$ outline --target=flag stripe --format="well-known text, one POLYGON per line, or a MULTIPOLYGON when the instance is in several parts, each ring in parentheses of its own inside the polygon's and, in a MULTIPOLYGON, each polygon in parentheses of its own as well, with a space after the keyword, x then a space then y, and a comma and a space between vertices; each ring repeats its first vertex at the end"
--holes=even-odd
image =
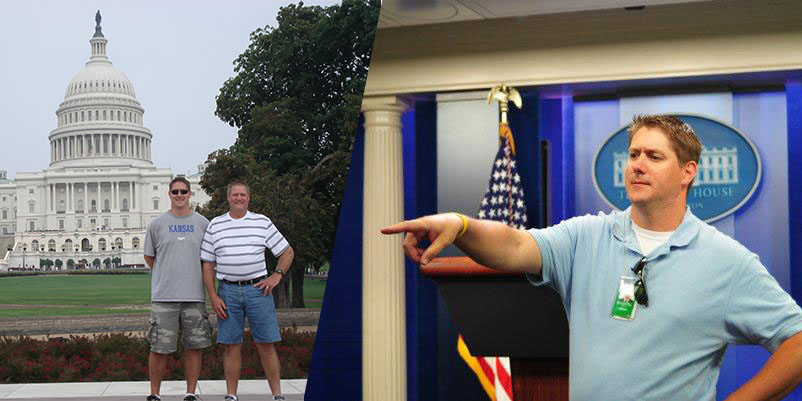
POLYGON ((490 381, 481 367, 477 359, 471 355, 461 335, 459 335, 457 348, 459 354, 463 359, 471 370, 475 373, 479 380, 481 385, 491 400, 496 401, 496 392, 494 383, 490 381))
POLYGON ((496 366, 497 378, 496 385, 497 401, 509 400, 513 399, 512 383, 509 365, 509 358, 505 357, 496 357, 496 366))
POLYGON ((489 358, 481 357, 476 357, 478 363, 487 378, 490 382, 495 383, 496 381, 496 376, 494 371, 495 363, 488 360, 493 358, 489 358))

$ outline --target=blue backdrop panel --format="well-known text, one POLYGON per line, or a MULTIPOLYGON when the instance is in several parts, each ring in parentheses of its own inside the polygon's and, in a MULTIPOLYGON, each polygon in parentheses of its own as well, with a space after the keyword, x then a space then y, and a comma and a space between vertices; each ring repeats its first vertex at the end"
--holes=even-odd
POLYGON ((788 144, 787 154, 788 162, 788 181, 789 195, 788 199, 789 209, 788 223, 789 231, 789 242, 795 245, 790 248, 790 266, 792 267, 790 275, 791 285, 791 292, 797 303, 802 302, 802 247, 798 246, 802 243, 802 156, 802 108, 802 84, 798 79, 786 83, 786 89, 788 144))
POLYGON ((748 203, 736 212, 735 227, 736 239, 751 251, 759 255, 762 263, 777 280, 784 290, 790 292, 790 275, 788 229, 789 197, 788 176, 788 139, 786 123, 787 119, 785 93, 780 91, 734 95, 733 125, 748 136, 758 150, 762 161, 762 177, 760 186, 748 203))
POLYGON ((569 95, 564 95, 560 97, 541 99, 539 107, 539 125, 538 130, 541 140, 547 141, 549 146, 548 175, 548 194, 550 204, 547 221, 542 222, 542 226, 548 226, 574 216, 575 205, 573 193, 575 188, 574 177, 574 107, 573 98, 569 95))
POLYGON ((619 105, 617 100, 600 100, 598 101, 575 102, 575 109, 575 165, 563 165, 567 169, 572 169, 575 176, 575 187, 567 189, 564 196, 575 196, 575 210, 569 211, 568 217, 587 214, 595 214, 600 211, 608 212, 612 209, 598 193, 593 183, 592 172, 592 165, 595 153, 611 135, 620 128, 619 105))
POLYGON ((340 400, 345 399, 360 400, 362 392, 362 259, 363 183, 364 161, 363 153, 364 145, 364 131, 362 121, 360 121, 353 149, 347 181, 339 217, 334 246, 330 261, 330 269, 317 332, 315 345, 304 400, 311 401, 340 400))
MULTIPOLYGON (((418 272, 417 265, 407 260, 406 265, 407 315, 407 342, 409 380, 408 381, 408 400, 435 400, 437 392, 437 309, 438 297, 435 284, 418 272)), ((436 213, 437 201, 437 191, 432 189, 437 188, 436 171, 436 101, 420 101, 415 103, 414 112, 406 114, 402 120, 404 155, 405 219, 412 219, 425 215, 436 213)))

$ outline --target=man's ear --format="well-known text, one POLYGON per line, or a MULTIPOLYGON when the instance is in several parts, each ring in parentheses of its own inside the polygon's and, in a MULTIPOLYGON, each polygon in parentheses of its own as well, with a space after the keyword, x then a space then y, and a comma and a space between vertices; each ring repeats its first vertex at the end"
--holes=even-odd
POLYGON ((693 161, 688 161, 683 167, 683 173, 682 184, 686 186, 690 186, 690 185, 696 177, 698 169, 697 162, 693 161))

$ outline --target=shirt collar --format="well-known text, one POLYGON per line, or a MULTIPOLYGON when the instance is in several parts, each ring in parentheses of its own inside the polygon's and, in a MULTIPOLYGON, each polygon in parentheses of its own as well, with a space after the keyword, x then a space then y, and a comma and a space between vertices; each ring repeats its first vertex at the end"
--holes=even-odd
MULTIPOLYGON (((657 248, 654 252, 654 257, 667 253, 671 248, 687 246, 697 235, 700 229, 702 223, 691 211, 689 207, 686 207, 686 212, 681 223, 670 237, 666 243, 657 248)), ((614 221, 612 230, 614 237, 628 248, 636 253, 640 253, 640 247, 635 236, 632 226, 631 211, 631 206, 622 212, 614 213, 614 221)))

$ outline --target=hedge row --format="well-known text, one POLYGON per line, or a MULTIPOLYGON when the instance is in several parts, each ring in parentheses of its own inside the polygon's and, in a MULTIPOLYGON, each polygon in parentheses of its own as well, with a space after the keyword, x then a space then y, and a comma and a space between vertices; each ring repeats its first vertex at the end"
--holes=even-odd
MULTIPOLYGON (((0 337, 0 383, 77 382, 106 381, 148 381, 149 343, 143 338, 128 334, 102 334, 91 338, 84 336, 71 336, 67 338, 53 338, 38 340, 27 337, 0 337)), ((281 329, 282 341, 276 345, 281 365, 281 379, 306 378, 310 366, 315 337, 315 332, 300 332, 293 327, 281 329)), ((256 348, 249 333, 246 333, 242 354, 242 379, 252 379, 265 378, 256 348)), ((201 351, 203 359, 200 379, 223 379, 222 346, 214 345, 201 351)), ((179 351, 168 356, 164 380, 184 380, 184 372, 182 359, 183 347, 179 343, 179 351)))

